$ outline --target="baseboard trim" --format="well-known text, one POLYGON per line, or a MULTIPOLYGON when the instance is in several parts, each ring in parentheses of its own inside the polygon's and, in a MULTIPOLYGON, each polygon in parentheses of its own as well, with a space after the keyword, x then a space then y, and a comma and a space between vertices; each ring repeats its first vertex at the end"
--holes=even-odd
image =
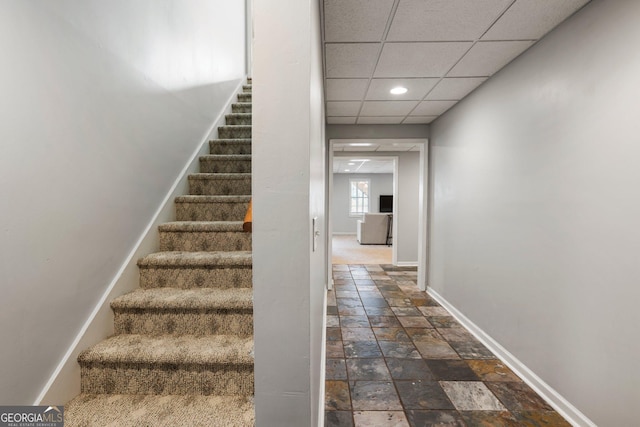
POLYGON ((578 427, 598 427, 591 420, 556 391, 539 377, 517 358, 458 310, 436 291, 429 287, 426 292, 439 303, 457 320, 488 348, 504 363, 520 377, 550 405, 572 425, 578 427))
POLYGON ((173 220, 175 215, 173 201, 176 196, 184 194, 188 186, 188 175, 198 170, 200 156, 206 152, 209 140, 215 138, 218 126, 224 125, 225 115, 231 113, 231 104, 235 102, 236 95, 242 91, 242 86, 246 80, 245 76, 239 82, 222 109, 203 136, 201 141, 174 182, 130 252, 78 333, 70 346, 36 399, 34 405, 50 404, 59 405, 67 402, 81 391, 79 378, 80 368, 77 362, 77 356, 81 351, 113 334, 113 316, 109 303, 114 298, 138 287, 138 277, 137 260, 143 256, 157 250, 159 246, 159 237, 156 229, 159 224, 173 220))
POLYGON ((396 266, 401 267, 416 267, 418 266, 418 262, 397 262, 396 266))
POLYGON ((324 292, 323 311, 322 340, 321 347, 321 362, 320 370, 321 368, 320 377, 320 384, 318 408, 318 427, 324 427, 325 389, 326 363, 326 337, 327 323, 326 325, 327 317, 327 291, 324 292))

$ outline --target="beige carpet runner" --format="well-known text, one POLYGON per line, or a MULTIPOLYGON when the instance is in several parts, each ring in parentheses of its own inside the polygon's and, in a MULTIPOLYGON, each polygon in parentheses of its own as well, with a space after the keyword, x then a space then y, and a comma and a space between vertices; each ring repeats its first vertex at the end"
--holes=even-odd
POLYGON ((189 176, 189 195, 176 198, 176 221, 159 226, 160 251, 139 260, 140 288, 111 302, 115 318, 115 335, 82 352, 78 358, 81 368, 81 394, 65 406, 65 426, 254 426, 253 320, 251 234, 243 231, 243 220, 251 196, 251 82, 249 78, 224 125, 218 129, 218 139, 210 142, 210 155, 200 157, 200 173, 189 176))

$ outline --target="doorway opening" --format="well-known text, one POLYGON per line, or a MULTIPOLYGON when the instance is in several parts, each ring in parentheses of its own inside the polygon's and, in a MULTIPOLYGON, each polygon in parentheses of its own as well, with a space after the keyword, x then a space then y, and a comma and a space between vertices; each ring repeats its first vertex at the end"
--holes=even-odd
POLYGON ((333 177, 331 214, 332 218, 332 264, 378 264, 391 265, 397 263, 397 247, 394 243, 393 235, 394 227, 394 217, 393 212, 397 210, 398 156, 370 156, 365 153, 342 152, 334 154, 333 163, 333 177))
MULTIPOLYGON (((329 143, 328 158, 328 199, 327 258, 330 279, 332 264, 345 265, 379 264, 400 267, 418 267, 418 288, 426 289, 426 243, 427 139, 331 139, 329 143)), ((327 286, 332 289, 331 279, 327 286)))

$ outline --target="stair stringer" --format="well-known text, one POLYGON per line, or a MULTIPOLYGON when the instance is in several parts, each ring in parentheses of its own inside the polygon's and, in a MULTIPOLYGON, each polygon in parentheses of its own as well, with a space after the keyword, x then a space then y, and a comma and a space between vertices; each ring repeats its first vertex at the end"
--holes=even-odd
POLYGON ((121 295, 139 288, 139 270, 137 264, 138 259, 159 250, 159 242, 158 225, 173 221, 175 217, 174 198, 188 193, 188 178, 190 174, 198 173, 200 166, 200 157, 209 153, 209 140, 217 138, 218 127, 226 125, 226 115, 231 114, 232 104, 236 102, 237 95, 241 93, 248 76, 243 76, 227 99, 225 106, 216 117, 201 139, 200 143, 187 162, 155 213, 148 223, 134 246, 88 317, 33 404, 38 405, 59 405, 70 400, 80 393, 80 367, 77 361, 78 355, 85 349, 98 343, 114 333, 114 315, 110 305, 111 301, 121 295))

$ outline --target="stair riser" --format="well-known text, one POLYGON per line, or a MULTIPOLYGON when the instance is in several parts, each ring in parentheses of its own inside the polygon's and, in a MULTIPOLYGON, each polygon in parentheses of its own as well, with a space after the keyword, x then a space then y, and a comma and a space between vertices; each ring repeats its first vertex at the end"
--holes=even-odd
POLYGON ((218 138, 223 139, 238 139, 251 138, 252 136, 251 127, 247 126, 243 127, 236 127, 222 126, 218 128, 218 138))
POLYGON ((200 158, 200 172, 205 173, 251 173, 251 160, 220 160, 213 158, 200 158))
POLYGON ((251 177, 245 177, 240 179, 195 179, 189 178, 189 187, 191 195, 251 195, 251 177))
POLYGON ((252 123, 252 119, 250 115, 248 116, 241 116, 227 115, 226 118, 226 124, 229 125, 251 125, 252 123))
POLYGON ((176 204, 176 217, 177 221, 243 221, 245 215, 248 208, 248 203, 196 203, 180 202, 176 204))
POLYGON ((131 394, 180 395, 194 394, 199 395, 252 395, 254 390, 253 366, 241 365, 215 365, 211 366, 195 365, 159 365, 120 363, 115 364, 81 363, 81 393, 100 394, 131 394))
POLYGON ((174 268, 160 268, 156 267, 140 268, 140 288, 146 288, 171 287, 184 289, 197 288, 241 288, 252 287, 252 269, 248 267, 239 266, 237 267, 211 268, 182 268, 178 267, 174 268))
POLYGON ((252 111, 252 104, 248 103, 247 104, 239 103, 237 104, 232 104, 232 113, 251 113, 252 111))
POLYGON ((168 310, 146 309, 128 309, 124 310, 114 310, 115 320, 115 334, 144 334, 161 335, 170 334, 212 335, 216 334, 225 335, 249 336, 253 334, 253 319, 252 310, 168 310))
POLYGON ((251 93, 252 91, 252 85, 243 85, 243 92, 246 93, 251 93))
POLYGON ((229 232, 213 231, 187 231, 183 232, 167 231, 160 231, 160 251, 187 251, 191 252, 198 251, 250 251, 252 246, 251 243, 251 233, 246 233, 241 231, 237 232, 233 231, 229 232))
POLYGON ((251 142, 235 142, 227 141, 215 140, 210 142, 210 154, 215 155, 244 155, 248 154, 249 156, 252 152, 251 147, 251 142))
POLYGON ((238 101, 241 102, 246 102, 251 103, 252 101, 252 94, 250 93, 240 93, 242 94, 238 94, 238 101))

